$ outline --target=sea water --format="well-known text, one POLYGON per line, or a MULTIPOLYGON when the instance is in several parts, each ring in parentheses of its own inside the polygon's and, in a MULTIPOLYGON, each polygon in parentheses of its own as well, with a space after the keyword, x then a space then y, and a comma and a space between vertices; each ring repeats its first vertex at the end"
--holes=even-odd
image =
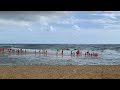
POLYGON ((6 53, 0 53, 0 65, 120 65, 120 44, 0 44, 0 48, 6 48, 21 49, 26 50, 30 52, 34 52, 36 49, 36 52, 39 52, 39 50, 43 50, 43 49, 47 50, 48 55, 38 54, 40 53, 35 54, 35 53, 26 54, 22 54, 10 53, 12 54, 6 53), (83 53, 79 56, 72 56, 70 55, 71 51, 74 52, 76 52, 77 49, 80 49, 80 53, 81 52, 83 53), (94 53, 98 53, 98 57, 88 56, 83 55, 88 51, 91 53, 96 52, 94 53), (62 48, 64 52, 64 54, 62 57, 61 52, 62 48), (58 51, 58 55, 56 55, 57 49, 58 51))

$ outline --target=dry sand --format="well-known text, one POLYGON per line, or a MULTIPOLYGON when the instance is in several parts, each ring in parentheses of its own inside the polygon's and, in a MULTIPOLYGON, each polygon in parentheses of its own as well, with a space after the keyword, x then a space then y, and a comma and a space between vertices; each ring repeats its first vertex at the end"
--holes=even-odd
POLYGON ((29 66, 25 65, 27 66, 0 66, 0 79, 120 79, 120 66, 118 65, 86 65, 88 66, 82 65, 77 66, 79 65, 77 65, 73 66, 75 65, 71 65, 61 66, 63 65, 58 66, 52 65, 54 66, 46 65, 27 65, 29 66))

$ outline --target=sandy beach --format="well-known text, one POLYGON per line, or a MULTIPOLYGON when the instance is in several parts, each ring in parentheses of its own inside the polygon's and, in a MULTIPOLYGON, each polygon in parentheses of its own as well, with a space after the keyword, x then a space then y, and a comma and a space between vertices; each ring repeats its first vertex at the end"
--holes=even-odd
POLYGON ((0 66, 0 79, 120 79, 120 66, 118 65, 110 65, 112 66, 108 65, 109 66, 105 65, 93 65, 89 66, 91 65, 86 66, 82 65, 84 66, 74 66, 70 65, 66 66, 57 66, 41 65, 27 65, 29 66, 25 65, 27 66, 0 66))

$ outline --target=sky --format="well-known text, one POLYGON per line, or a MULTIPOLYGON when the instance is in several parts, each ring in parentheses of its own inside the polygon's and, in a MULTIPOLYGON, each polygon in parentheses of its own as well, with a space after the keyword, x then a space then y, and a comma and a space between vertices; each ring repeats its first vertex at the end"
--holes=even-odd
POLYGON ((120 11, 0 11, 0 44, 120 44, 120 11))

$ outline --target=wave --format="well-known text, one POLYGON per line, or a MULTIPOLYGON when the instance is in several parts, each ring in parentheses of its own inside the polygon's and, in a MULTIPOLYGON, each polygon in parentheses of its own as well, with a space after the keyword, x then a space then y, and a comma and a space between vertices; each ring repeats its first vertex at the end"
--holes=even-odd
POLYGON ((111 49, 111 50, 120 51, 120 47, 114 47, 112 48, 111 49))

